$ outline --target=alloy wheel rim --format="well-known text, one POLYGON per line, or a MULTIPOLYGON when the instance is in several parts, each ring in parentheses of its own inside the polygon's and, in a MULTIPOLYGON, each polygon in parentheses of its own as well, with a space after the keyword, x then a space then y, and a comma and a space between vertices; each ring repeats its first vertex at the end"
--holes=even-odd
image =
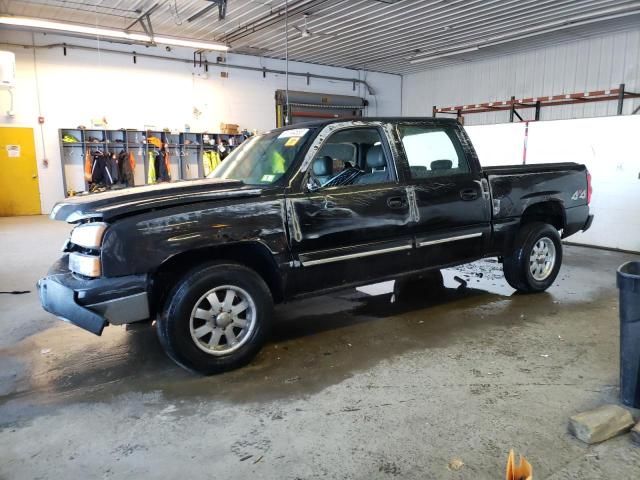
POLYGON ((240 287, 229 285, 223 285, 210 290, 200 297, 196 303, 191 313, 189 326, 192 339, 198 348, 208 354, 216 356, 227 355, 241 348, 249 339, 255 328, 257 315, 254 301, 248 293, 240 287))
POLYGON ((531 251, 529 263, 530 272, 533 278, 537 281, 544 281, 550 276, 554 268, 556 260, 556 249, 555 245, 551 239, 547 237, 542 237, 536 241, 531 251))

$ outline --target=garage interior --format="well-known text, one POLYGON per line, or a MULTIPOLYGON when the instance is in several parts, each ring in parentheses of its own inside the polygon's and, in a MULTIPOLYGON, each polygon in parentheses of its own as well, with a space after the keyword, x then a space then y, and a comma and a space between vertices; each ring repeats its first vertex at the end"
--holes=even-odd
POLYGON ((607 404, 622 406, 638 423, 640 411, 620 402, 620 303, 615 271, 624 263, 640 261, 640 159, 636 142, 640 123, 640 2, 604 0, 354 0, 91 0, 0 1, 0 399, 0 478, 220 478, 495 478, 503 478, 510 449, 526 457, 537 479, 637 478, 640 466, 640 431, 587 445, 568 430, 569 417, 607 404), (272 335, 254 359, 242 368, 212 376, 197 375, 180 368, 165 355, 153 325, 108 326, 100 337, 57 319, 42 308, 36 284, 59 257, 74 225, 48 218, 57 203, 81 196, 96 183, 87 177, 86 160, 99 151, 124 154, 132 169, 127 187, 147 186, 162 180, 150 161, 157 153, 154 137, 169 151, 164 181, 201 181, 253 135, 304 122, 397 117, 453 118, 463 125, 483 167, 569 162, 585 164, 592 178, 591 228, 563 240, 564 256, 559 274, 547 292, 524 295, 509 286, 496 256, 442 270, 444 288, 438 295, 400 290, 401 282, 387 281, 275 305, 272 335))

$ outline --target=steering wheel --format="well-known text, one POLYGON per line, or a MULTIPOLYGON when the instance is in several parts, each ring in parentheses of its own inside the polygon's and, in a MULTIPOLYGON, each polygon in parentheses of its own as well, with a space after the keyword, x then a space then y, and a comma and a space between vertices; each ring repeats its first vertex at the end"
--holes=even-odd
POLYGON ((361 170, 355 167, 350 167, 342 171, 323 184, 323 186, 329 186, 350 185, 362 172, 361 170))

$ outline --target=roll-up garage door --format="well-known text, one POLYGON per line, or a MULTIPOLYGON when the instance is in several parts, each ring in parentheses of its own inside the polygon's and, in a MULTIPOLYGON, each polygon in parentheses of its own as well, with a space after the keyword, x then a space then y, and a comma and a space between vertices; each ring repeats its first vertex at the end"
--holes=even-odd
POLYGON ((276 126, 280 127, 286 124, 293 124, 317 120, 322 120, 338 118, 345 118, 362 117, 364 110, 368 104, 367 100, 355 96, 333 95, 329 94, 288 91, 288 103, 289 111, 287 111, 287 98, 284 90, 276 90, 276 126), (289 122, 284 121, 288 116, 289 122))

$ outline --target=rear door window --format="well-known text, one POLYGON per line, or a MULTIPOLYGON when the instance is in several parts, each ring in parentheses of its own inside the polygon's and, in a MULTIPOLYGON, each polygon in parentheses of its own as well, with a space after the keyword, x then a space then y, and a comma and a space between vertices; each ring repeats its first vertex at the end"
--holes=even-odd
POLYGON ((470 173, 469 165, 453 129, 439 127, 416 125, 399 125, 398 130, 410 168, 411 176, 414 179, 428 178, 470 173))

